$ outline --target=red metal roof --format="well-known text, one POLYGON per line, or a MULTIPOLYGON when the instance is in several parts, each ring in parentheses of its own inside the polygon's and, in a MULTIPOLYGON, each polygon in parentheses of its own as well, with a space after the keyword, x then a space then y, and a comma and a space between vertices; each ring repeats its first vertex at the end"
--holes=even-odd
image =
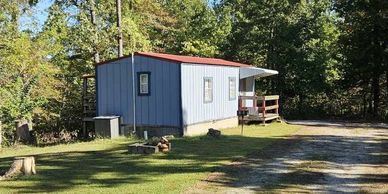
POLYGON ((230 66, 241 67, 250 67, 251 65, 229 61, 221 59, 213 58, 205 58, 189 56, 176 55, 168 54, 157 53, 147 52, 137 52, 136 54, 138 55, 151 57, 155 58, 162 59, 179 62, 182 63, 203 64, 214 65, 230 66))
MULTIPOLYGON (((213 58, 206 58, 187 56, 168 54, 159 53, 145 52, 136 52, 135 55, 150 57, 158 59, 172 61, 180 63, 202 64, 209 65, 233 66, 236 67, 253 67, 250 65, 229 61, 221 59, 213 58)), ((124 56, 122 57, 106 61, 96 64, 97 65, 105 64, 111 62, 125 58, 130 57, 132 56, 124 56)))

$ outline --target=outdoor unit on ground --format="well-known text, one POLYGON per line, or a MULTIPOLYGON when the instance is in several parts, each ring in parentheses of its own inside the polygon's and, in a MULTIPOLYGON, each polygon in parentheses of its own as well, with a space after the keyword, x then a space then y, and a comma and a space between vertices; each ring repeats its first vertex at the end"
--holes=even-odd
POLYGON ((95 132, 97 137, 103 137, 114 138, 119 136, 120 121, 120 117, 118 116, 100 116, 98 117, 94 117, 95 128, 95 132))

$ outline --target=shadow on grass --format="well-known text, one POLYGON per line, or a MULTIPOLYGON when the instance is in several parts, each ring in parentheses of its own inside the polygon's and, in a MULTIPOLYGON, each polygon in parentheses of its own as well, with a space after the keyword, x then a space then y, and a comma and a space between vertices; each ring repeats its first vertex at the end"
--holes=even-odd
MULTIPOLYGON (((216 139, 205 137, 181 138, 172 141, 172 151, 167 154, 143 155, 131 155, 127 154, 127 144, 119 144, 115 147, 108 150, 98 151, 64 152, 36 155, 38 175, 29 177, 21 177, 16 180, 9 181, 4 187, 13 192, 26 193, 58 192, 61 191, 65 192, 71 188, 80 186, 91 187, 115 187, 124 184, 134 184, 151 182, 156 181, 162 181, 164 176, 172 174, 211 172, 215 171, 220 165, 224 164, 228 161, 240 158, 248 153, 261 148, 273 142, 274 138, 259 138, 236 136, 224 136, 216 139)), ((7 158, 2 158, 0 162, 0 170, 4 170, 8 168, 13 158, 9 157, 7 158)))
MULTIPOLYGON (((311 190, 308 192, 344 192, 340 189, 349 189, 350 192, 359 192, 360 190, 357 185, 373 184, 388 185, 388 171, 384 172, 380 172, 373 167, 380 167, 388 164, 388 140, 385 139, 388 133, 388 129, 381 129, 374 133, 374 137, 361 136, 319 135, 312 136, 308 135, 303 135, 282 139, 277 141, 267 148, 250 154, 248 158, 241 164, 237 166, 226 166, 221 169, 226 175, 220 179, 208 181, 216 184, 239 188, 249 188, 257 192, 279 192, 280 189, 301 188, 301 186, 310 186, 311 190), (371 172, 359 171, 349 176, 340 173, 352 173, 345 171, 341 171, 344 165, 346 168, 357 167, 368 167, 371 172), (323 169, 341 169, 336 172, 330 170, 326 171, 323 169)), ((301 190, 286 190, 289 192, 301 192, 301 190)), ((347 127, 347 129, 357 129, 351 128, 347 127)))
MULTIPOLYGON (((222 171, 225 175, 222 179, 208 180, 216 183, 240 188, 245 187, 252 188, 256 191, 274 191, 285 188, 296 187, 303 185, 319 185, 324 186, 322 180, 329 179, 336 184, 349 183, 377 183, 388 184, 388 178, 386 174, 358 174, 356 178, 334 176, 326 172, 317 172, 310 169, 316 167, 323 168, 322 163, 354 165, 379 165, 388 163, 388 142, 383 139, 386 135, 386 131, 379 131, 376 137, 382 137, 378 142, 376 138, 362 137, 352 137, 325 135, 318 136, 278 137, 265 138, 259 137, 233 136, 223 136, 219 138, 197 137, 176 139, 172 141, 172 150, 169 154, 141 155, 127 155, 127 143, 116 144, 113 148, 101 151, 57 152, 37 155, 38 175, 30 177, 21 177, 1 186, 15 193, 69 192, 76 187, 89 187, 91 192, 96 188, 115 188, 123 185, 134 186, 138 184, 151 184, 157 182, 163 182, 165 177, 176 174, 182 174, 186 175, 222 171), (228 161, 240 159, 248 154, 249 158, 241 160, 241 165, 222 166, 228 161), (302 161, 307 160, 312 163, 302 164, 297 168, 289 164, 281 164, 288 161, 302 161), (301 147, 309 147, 309 149, 297 150, 301 147)), ((1 158, 0 165, 0 171, 8 168, 13 158, 1 158)), ((313 191, 321 191, 317 189, 313 191)))

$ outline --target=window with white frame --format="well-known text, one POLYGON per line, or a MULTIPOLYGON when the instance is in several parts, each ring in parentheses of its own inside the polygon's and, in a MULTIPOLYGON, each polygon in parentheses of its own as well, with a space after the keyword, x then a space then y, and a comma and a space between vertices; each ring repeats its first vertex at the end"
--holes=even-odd
POLYGON ((236 77, 229 77, 229 100, 235 100, 236 98, 236 77))
POLYGON ((210 77, 205 77, 204 80, 204 103, 211 103, 213 100, 213 79, 210 77))
POLYGON ((143 96, 151 95, 150 94, 150 72, 138 72, 138 95, 143 96))

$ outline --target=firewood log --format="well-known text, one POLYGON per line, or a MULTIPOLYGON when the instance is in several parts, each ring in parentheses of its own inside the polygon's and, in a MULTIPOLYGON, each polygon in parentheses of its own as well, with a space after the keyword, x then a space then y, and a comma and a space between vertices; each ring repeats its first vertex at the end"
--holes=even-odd
POLYGON ((163 137, 162 137, 160 142, 163 144, 165 144, 169 142, 167 138, 163 137))
POLYGON ((163 149, 168 149, 168 145, 166 144, 161 144, 160 148, 163 149))

